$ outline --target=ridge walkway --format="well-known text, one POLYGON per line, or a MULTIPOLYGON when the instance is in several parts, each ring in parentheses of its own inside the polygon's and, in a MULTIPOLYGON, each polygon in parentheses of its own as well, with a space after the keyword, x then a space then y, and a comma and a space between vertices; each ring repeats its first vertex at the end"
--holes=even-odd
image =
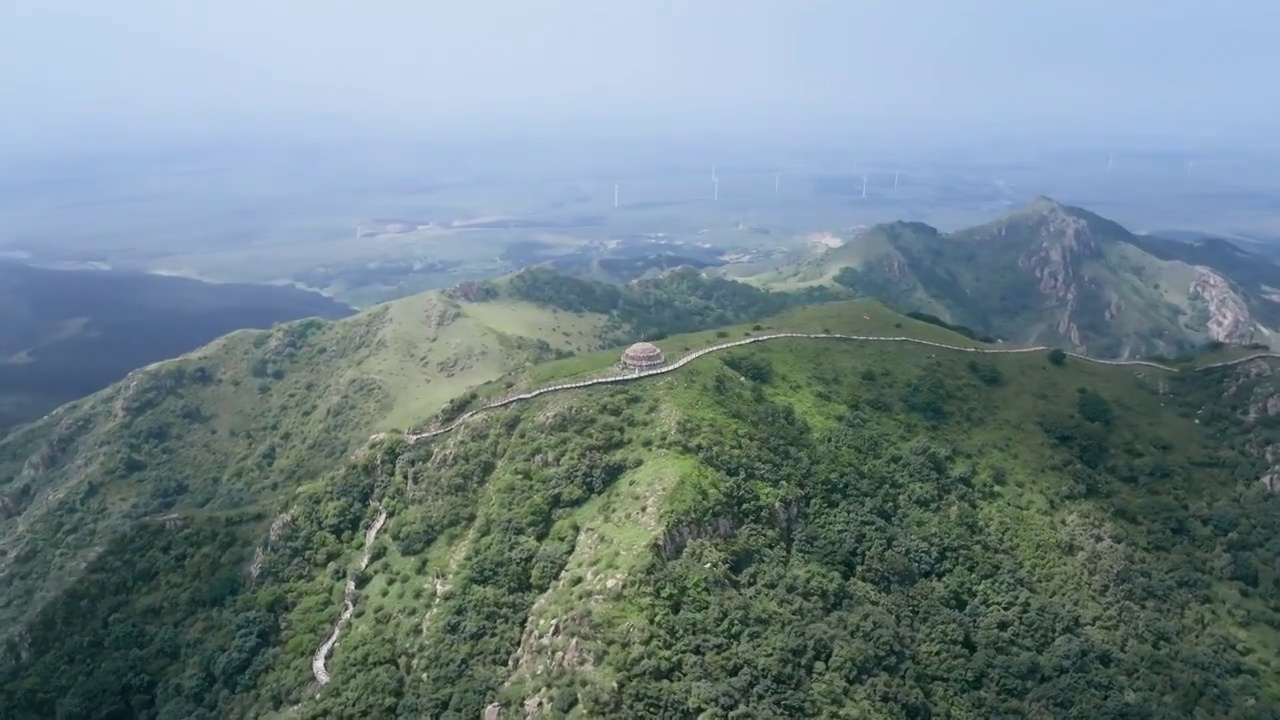
MULTIPOLYGON (((1016 354, 1053 350, 1051 346, 1034 346, 1011 348, 964 347, 907 337, 865 336, 825 333, 773 333, 717 344, 689 353, 678 360, 653 369, 634 372, 626 372, 611 376, 576 382, 556 384, 494 401, 464 413, 445 426, 417 433, 406 433, 405 438, 410 443, 448 433, 481 413, 554 392, 597 385, 626 382, 672 372, 705 355, 740 346, 777 339, 834 339, 855 341, 903 342, 935 347, 948 350, 984 354, 1016 354)), ((1067 356, 1091 363, 1120 366, 1143 366, 1173 373, 1183 372, 1177 368, 1145 360, 1112 360, 1093 358, 1079 353, 1067 352, 1067 356)), ((1206 365, 1193 369, 1197 371, 1236 364, 1265 357, 1280 357, 1278 353, 1261 352, 1245 357, 1206 365)))
MULTIPOLYGON (((829 333, 797 333, 783 332, 756 336, 712 345, 689 353, 675 361, 653 369, 628 372, 582 381, 556 384, 499 399, 465 412, 444 426, 417 433, 405 433, 406 442, 412 443, 449 433, 480 414, 551 393, 600 385, 628 382, 673 372, 706 355, 741 346, 778 339, 828 339, 867 342, 897 342, 915 344, 947 350, 983 354, 1020 354, 1051 351, 1052 347, 1044 345, 1012 348, 964 347, 909 337, 866 336, 829 333)), ((331 681, 331 676, 326 667, 327 658, 336 644, 340 633, 354 611, 355 590, 353 581, 348 580, 344 597, 343 609, 332 631, 313 656, 312 666, 314 678, 322 687, 331 681)), ((1111 360, 1095 358, 1072 352, 1065 352, 1068 357, 1095 364, 1118 366, 1141 366, 1172 373, 1185 372, 1177 368, 1146 360, 1111 360)), ((1191 368, 1189 373, 1236 365, 1262 358, 1280 358, 1280 353, 1258 352, 1247 356, 1191 368)), ((361 562, 361 571, 368 565, 372 545, 386 518, 386 511, 381 509, 365 535, 365 552, 361 562)))

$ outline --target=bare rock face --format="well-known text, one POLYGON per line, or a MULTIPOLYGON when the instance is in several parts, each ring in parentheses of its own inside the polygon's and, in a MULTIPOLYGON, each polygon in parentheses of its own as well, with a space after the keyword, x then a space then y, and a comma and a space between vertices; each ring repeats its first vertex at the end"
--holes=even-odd
POLYGON ((53 465, 60 452, 56 442, 45 442, 33 455, 28 458, 21 471, 21 477, 32 477, 48 471, 53 465))
POLYGON ((1124 311, 1126 306, 1122 300, 1118 297, 1112 297, 1105 312, 1105 318, 1108 322, 1112 321, 1124 311))
POLYGON ((1254 379, 1264 377, 1268 377, 1272 374, 1272 370, 1270 366, 1265 360, 1258 359, 1240 367, 1240 371, 1249 379, 1254 379))
POLYGON ((491 292, 484 286, 474 281, 465 281, 446 291, 445 295, 453 299, 462 300, 468 302, 481 302, 487 299, 491 296, 491 292))
POLYGON ((431 330, 433 334, 455 321, 459 317, 460 313, 456 308, 446 304, 439 303, 433 305, 427 309, 425 319, 427 327, 431 330))
POLYGON ((1043 213, 1039 230, 1043 239, 1024 252, 1019 261, 1021 267, 1032 270, 1039 282, 1039 291, 1052 300, 1070 303, 1077 294, 1077 283, 1085 278, 1076 266, 1080 255, 1094 255, 1098 250, 1098 241, 1093 235, 1087 222, 1066 212, 1062 207, 1055 204, 1043 213))
POLYGON ((77 435, 85 429, 87 423, 81 419, 62 421, 50 439, 41 445, 39 449, 27 459, 19 475, 20 478, 31 478, 49 471, 73 444, 77 435))
MULTIPOLYGON (((1093 282, 1083 268, 1083 260, 1100 252, 1100 244, 1087 221, 1070 213, 1053 201, 1044 199, 1038 202, 1040 215, 1036 224, 1040 240, 1023 252, 1018 261, 1019 267, 1033 274, 1047 307, 1056 308, 1061 312, 1056 327, 1057 332, 1079 350, 1084 350, 1077 315, 1082 294, 1091 290, 1093 282)), ((1108 321, 1123 311, 1125 305, 1117 298, 1112 298, 1105 313, 1108 321)))
POLYGON ((6 496, 0 495, 0 521, 2 521, 18 515, 18 510, 15 504, 6 496))
POLYGON ((1224 400, 1233 396, 1247 383, 1262 378, 1269 377, 1272 373, 1271 366, 1264 360, 1258 359, 1253 361, 1237 366, 1234 378, 1228 384, 1223 394, 1224 400))
POLYGON ((895 254, 881 259, 877 271, 896 282, 900 282, 907 278, 909 271, 907 264, 900 255, 895 254))
POLYGON ((1229 282, 1220 275, 1205 267, 1197 267, 1189 289, 1189 297, 1204 304, 1208 314, 1206 325, 1207 334, 1216 341, 1241 344, 1257 341, 1260 333, 1257 323, 1253 320, 1245 302, 1232 288, 1229 282))
POLYGON ((1265 457, 1267 461, 1272 466, 1260 477, 1258 482, 1271 494, 1280 494, 1280 467, 1277 467, 1277 461, 1280 460, 1280 446, 1272 444, 1265 449, 1265 457))
POLYGON ((1280 393, 1260 393, 1255 391, 1253 399, 1249 406, 1245 417, 1251 421, 1266 417, 1273 417, 1280 414, 1280 393))

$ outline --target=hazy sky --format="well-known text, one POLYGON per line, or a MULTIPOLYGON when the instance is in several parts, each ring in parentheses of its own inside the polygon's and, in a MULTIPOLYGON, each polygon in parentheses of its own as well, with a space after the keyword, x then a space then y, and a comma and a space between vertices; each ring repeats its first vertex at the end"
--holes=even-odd
POLYGON ((1141 130, 1186 135, 1263 132, 1279 118, 1280 3, 1275 0, 590 0, 62 0, 8 0, 0 12, 0 149, 34 145, 70 135, 105 143, 125 130, 136 135, 346 127, 355 132, 514 134, 586 128, 621 135, 640 131, 785 132, 802 128, 846 128, 942 136, 984 129, 991 133, 1034 130, 1096 132, 1141 130))

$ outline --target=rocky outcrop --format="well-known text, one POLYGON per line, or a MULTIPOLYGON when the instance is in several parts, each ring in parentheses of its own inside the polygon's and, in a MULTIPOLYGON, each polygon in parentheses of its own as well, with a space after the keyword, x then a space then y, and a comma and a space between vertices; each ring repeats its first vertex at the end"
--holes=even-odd
POLYGON ((1242 344, 1258 341, 1261 333, 1259 326, 1253 319, 1245 302, 1225 278, 1205 267, 1196 267, 1194 276, 1189 288, 1189 298, 1194 302, 1201 303, 1206 311, 1205 332, 1214 340, 1227 343, 1242 344))
POLYGON ((83 416, 71 419, 63 420, 52 434, 49 440, 42 444, 32 455, 28 457, 19 474, 20 479, 32 478, 49 471, 63 458, 78 436, 83 433, 89 423, 83 416))
POLYGON ((426 309, 426 324, 433 335, 441 329, 452 323, 458 318, 460 314, 457 308, 447 304, 441 303, 434 303, 426 309))
POLYGON ((873 267, 874 271, 896 282, 901 283, 908 281, 910 278, 910 271, 906 262, 899 253, 885 254, 879 258, 873 267))
POLYGON ((482 349, 478 351, 465 351, 452 354, 436 362, 434 366, 434 371, 439 377, 450 378, 472 367, 489 355, 488 351, 482 349))
POLYGON ((453 299, 462 300, 468 302, 480 302, 489 299, 493 296, 493 292, 489 287, 473 281, 464 281, 446 291, 445 295, 453 299))
POLYGON ((1259 478, 1259 482, 1270 494, 1280 494, 1280 446, 1273 444, 1266 447, 1264 455, 1269 465, 1268 470, 1259 478))
POLYGON ((1067 213, 1062 207, 1055 204, 1041 214, 1038 230, 1042 239, 1019 257, 1019 266, 1032 271, 1038 282, 1039 291, 1051 300, 1059 302, 1073 302, 1078 294, 1077 283, 1084 279, 1079 267, 1081 257, 1097 253, 1098 245, 1085 220, 1067 213))
POLYGON ((1251 407, 1249 415, 1251 419, 1255 419, 1259 417, 1273 417, 1280 413, 1280 394, 1272 394, 1251 407))
POLYGON ((1276 442, 1270 418, 1280 417, 1280 394, 1275 380, 1274 355, 1267 352, 1266 357, 1257 357, 1238 362, 1225 380, 1226 386, 1218 401, 1199 410, 1196 417, 1212 409, 1231 412, 1248 428, 1248 436, 1241 442, 1247 453, 1265 463, 1265 468, 1257 477, 1257 482, 1269 493, 1280 494, 1280 443, 1276 442))
POLYGON ((1113 321, 1123 313, 1126 307, 1124 302, 1118 296, 1113 296, 1110 301, 1104 315, 1105 319, 1109 322, 1113 321))
POLYGON ((250 564, 249 571, 250 578, 257 578, 261 572, 269 552, 278 549, 281 541, 288 532, 292 518, 291 512, 284 512, 275 518, 270 527, 266 544, 256 547, 254 556, 250 564))
MULTIPOLYGON (((1038 213, 1035 225, 1038 241, 1020 255, 1018 262, 1019 267, 1032 274, 1046 305, 1060 312, 1055 328, 1057 333, 1077 349, 1084 348, 1077 315, 1082 295, 1094 290, 1092 281, 1083 268, 1084 260, 1099 253, 1099 242, 1086 219, 1072 214, 1056 202, 1043 198, 1032 203, 1030 209, 1038 213)), ((1124 304, 1118 298, 1112 297, 1106 311, 1106 319, 1110 320, 1124 310, 1124 304)))
POLYGON ((1234 378, 1228 383, 1222 397, 1226 399, 1236 395, 1245 384, 1258 379, 1268 377, 1272 374, 1272 369, 1266 360, 1260 359, 1255 359, 1240 365, 1236 370, 1234 378))

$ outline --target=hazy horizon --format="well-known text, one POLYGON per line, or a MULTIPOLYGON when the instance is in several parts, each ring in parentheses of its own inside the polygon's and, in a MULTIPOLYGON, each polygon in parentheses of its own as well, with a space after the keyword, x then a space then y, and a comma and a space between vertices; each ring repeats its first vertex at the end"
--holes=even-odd
POLYGON ((767 0, 666 0, 618 5, 581 0, 451 3, 392 0, 354 5, 293 0, 264 4, 233 0, 197 7, 147 0, 105 4, 24 1, 0 29, 0 103, 15 111, 0 120, 0 149, 12 153, 64 147, 95 149, 250 136, 296 139, 326 137, 482 140, 487 138, 768 137, 862 136, 904 144, 1108 136, 1187 143, 1275 142, 1265 123, 1280 107, 1269 72, 1280 65, 1280 51, 1267 35, 1280 23, 1280 5, 1251 0, 1220 6, 1184 0, 1137 0, 1115 5, 1095 0, 1055 0, 1025 5, 994 0, 784 3, 767 0))

